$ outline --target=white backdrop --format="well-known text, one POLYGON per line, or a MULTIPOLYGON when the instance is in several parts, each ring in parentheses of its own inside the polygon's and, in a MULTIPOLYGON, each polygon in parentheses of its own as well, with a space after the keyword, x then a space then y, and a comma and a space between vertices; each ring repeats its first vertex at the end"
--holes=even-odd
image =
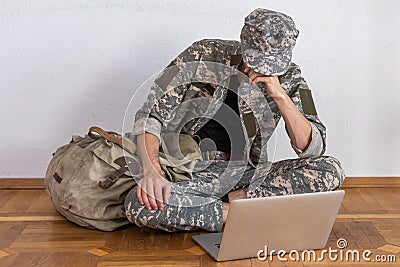
MULTIPOLYGON (((293 60, 301 66, 302 71, 312 90, 319 115, 328 128, 328 145, 327 154, 335 156, 341 160, 348 176, 400 176, 400 170, 400 72, 400 1, 367 0, 353 1, 344 0, 328 1, 311 0, 295 1, 263 1, 249 0, 245 1, 181 0, 176 1, 66 0, 2 0, 0 4, 0 126, 0 177, 43 177, 52 152, 59 146, 69 141, 72 134, 84 134, 90 125, 98 125, 110 130, 121 132, 124 112, 131 97, 140 84, 167 65, 169 61, 193 41, 204 38, 238 39, 244 17, 256 7, 270 8, 291 15, 301 31, 293 60)), ((281 124, 278 134, 276 160, 294 156, 281 124)), ((140 107, 141 100, 134 103, 140 107)))

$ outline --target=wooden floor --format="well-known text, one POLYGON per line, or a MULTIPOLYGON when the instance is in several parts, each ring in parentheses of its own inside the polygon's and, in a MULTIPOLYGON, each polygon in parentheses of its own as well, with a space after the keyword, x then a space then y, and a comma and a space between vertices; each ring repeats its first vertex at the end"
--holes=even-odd
MULTIPOLYGON (((42 185, 36 182, 18 183, 14 181, 0 179, 0 237, 0 266, 82 266, 86 267, 95 266, 317 266, 321 265, 342 266, 345 262, 335 262, 328 259, 318 263, 309 261, 298 262, 292 261, 282 262, 275 258, 271 261, 261 261, 257 258, 219 263, 214 262, 205 252, 192 241, 191 236, 200 233, 167 233, 150 229, 132 226, 112 232, 104 232, 85 229, 68 222, 55 211, 42 185)), ((348 245, 346 249, 369 250, 373 252, 371 259, 377 255, 395 255, 398 263, 352 262, 350 266, 400 266, 400 178, 347 179, 344 188, 346 195, 328 242, 327 247, 337 248, 336 243, 339 238, 346 238, 348 245)))

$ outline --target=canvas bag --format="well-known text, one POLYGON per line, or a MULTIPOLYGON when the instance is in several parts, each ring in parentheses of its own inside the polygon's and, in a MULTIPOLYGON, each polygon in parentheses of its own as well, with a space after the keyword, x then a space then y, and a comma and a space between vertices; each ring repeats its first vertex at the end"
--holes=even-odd
POLYGON ((111 231, 130 223, 126 217, 124 207, 124 198, 136 183, 134 178, 142 173, 139 158, 133 154, 136 152, 136 145, 127 139, 113 132, 107 132, 98 127, 91 127, 86 137, 73 136, 71 142, 57 149, 50 162, 45 177, 47 190, 57 211, 70 221, 84 227, 106 231, 111 231))

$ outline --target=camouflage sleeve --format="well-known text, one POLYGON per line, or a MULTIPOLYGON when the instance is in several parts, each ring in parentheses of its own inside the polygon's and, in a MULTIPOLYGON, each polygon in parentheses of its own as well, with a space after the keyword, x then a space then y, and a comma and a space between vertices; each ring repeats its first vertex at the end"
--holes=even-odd
POLYGON ((300 81, 296 87, 293 94, 291 96, 292 101, 293 101, 303 115, 307 118, 311 125, 312 132, 311 137, 311 141, 308 147, 303 151, 299 149, 292 145, 292 147, 296 153, 300 158, 316 157, 321 155, 325 152, 326 146, 326 128, 319 118, 315 107, 311 92, 305 80, 301 77, 300 81))
MULTIPOLYGON (((326 129, 325 127, 318 117, 312 97, 311 92, 306 82, 302 76, 300 68, 296 64, 292 63, 289 69, 286 73, 279 77, 282 86, 299 110, 311 124, 312 132, 311 141, 308 147, 303 151, 295 147, 291 144, 293 149, 300 158, 314 157, 322 155, 325 151, 326 143, 326 129)), ((257 132, 251 143, 249 163, 254 167, 262 161, 268 161, 268 158, 264 159, 260 158, 262 145, 260 132, 257 128, 257 132)), ((269 104, 274 117, 276 126, 281 118, 281 114, 276 104, 268 95, 264 90, 264 94, 269 104)))
POLYGON ((134 135, 139 135, 147 132, 157 136, 160 140, 160 134, 163 127, 169 123, 173 118, 175 108, 180 104, 185 94, 189 84, 182 81, 187 81, 190 70, 184 72, 186 77, 182 77, 179 73, 183 68, 183 63, 197 61, 199 60, 201 53, 199 42, 195 42, 176 57, 159 75, 151 86, 147 99, 141 108, 136 112, 134 125, 132 133, 134 135))

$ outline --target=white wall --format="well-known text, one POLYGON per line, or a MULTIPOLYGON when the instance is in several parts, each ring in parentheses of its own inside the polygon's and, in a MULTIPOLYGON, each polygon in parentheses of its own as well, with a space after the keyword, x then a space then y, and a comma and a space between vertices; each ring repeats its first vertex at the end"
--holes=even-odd
MULTIPOLYGON (((0 3, 0 126, 0 177, 43 177, 48 162, 55 148, 67 142, 72 134, 84 134, 89 126, 98 125, 111 130, 121 132, 124 111, 133 93, 142 82, 169 63, 172 58, 195 40, 205 38, 237 39, 245 16, 256 7, 266 7, 287 13, 293 17, 300 31, 294 59, 300 65, 313 93, 321 119, 325 122, 328 128, 328 154, 338 157, 342 161, 348 176, 400 176, 400 142, 398 138, 400 130, 400 2, 379 0, 293 1, 230 1, 194 0, 164 1, 131 1, 111 0, 107 1, 49 0, 36 1, 20 0, 5 0, 0 3)), ((277 139, 278 149, 275 159, 293 156, 281 126, 277 139)), ((137 100, 137 108, 142 104, 137 100)))

